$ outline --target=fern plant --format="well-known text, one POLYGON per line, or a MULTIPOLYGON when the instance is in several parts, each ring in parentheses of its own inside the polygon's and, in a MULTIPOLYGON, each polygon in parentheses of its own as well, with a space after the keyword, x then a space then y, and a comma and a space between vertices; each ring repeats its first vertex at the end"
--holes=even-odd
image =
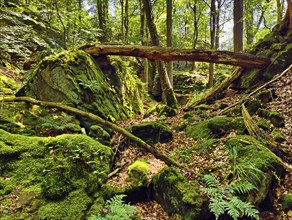
POLYGON ((249 192, 254 189, 256 189, 254 185, 248 182, 236 181, 238 182, 233 182, 229 185, 222 185, 217 179, 210 175, 203 175, 203 179, 208 186, 208 188, 203 188, 202 191, 204 193, 210 198, 210 202, 209 207, 210 211, 214 213, 216 219, 225 214, 229 215, 231 217, 235 220, 241 217, 245 216, 254 218, 257 220, 259 219, 259 213, 257 209, 251 204, 243 201, 236 195, 240 194, 244 194, 249 192))
POLYGON ((95 215, 90 216, 88 220, 127 220, 138 219, 137 216, 138 211, 135 207, 130 205, 123 202, 123 197, 124 199, 125 195, 117 195, 112 198, 106 201, 105 207, 108 211, 108 214, 102 214, 98 213, 95 215))

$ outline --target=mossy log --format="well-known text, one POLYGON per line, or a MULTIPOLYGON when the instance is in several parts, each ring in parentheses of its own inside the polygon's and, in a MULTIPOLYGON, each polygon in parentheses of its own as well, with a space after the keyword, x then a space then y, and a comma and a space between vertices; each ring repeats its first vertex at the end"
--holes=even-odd
POLYGON ((210 62, 214 63, 245 67, 246 68, 262 68, 266 66, 270 63, 269 59, 257 56, 247 53, 241 53, 226 51, 206 50, 182 49, 172 48, 154 47, 133 45, 96 45, 84 49, 85 52, 94 55, 115 55, 130 56, 147 58, 152 60, 169 61, 179 60, 182 61, 189 61, 210 62))
POLYGON ((63 104, 54 102, 50 102, 42 101, 27 97, 7 97, 5 98, 0 99, 0 103, 1 101, 8 102, 25 102, 29 103, 46 107, 50 107, 57 108, 66 112, 72 113, 80 116, 88 118, 98 123, 99 124, 109 128, 119 133, 125 137, 136 143, 141 147, 145 149, 148 152, 152 154, 158 159, 162 160, 163 161, 168 165, 172 165, 178 167, 182 167, 182 165, 168 157, 164 155, 159 153, 156 149, 139 138, 135 136, 129 132, 125 129, 120 127, 115 124, 105 120, 98 116, 91 113, 85 112, 73 107, 67 106, 63 104))
POLYGON ((222 83, 215 87, 214 87, 211 89, 200 99, 187 105, 185 108, 185 110, 189 110, 193 108, 193 107, 206 102, 207 100, 212 98, 213 97, 217 94, 223 91, 229 87, 242 73, 245 69, 243 68, 237 68, 230 76, 225 79, 222 83))

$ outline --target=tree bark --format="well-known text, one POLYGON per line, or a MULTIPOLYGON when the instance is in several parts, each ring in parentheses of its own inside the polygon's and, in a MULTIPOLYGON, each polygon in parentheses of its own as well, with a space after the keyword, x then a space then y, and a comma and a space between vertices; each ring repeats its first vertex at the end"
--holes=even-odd
POLYGON ((141 46, 129 45, 95 45, 95 46, 86 48, 83 50, 87 53, 93 55, 112 55, 131 56, 138 57, 147 58, 151 60, 168 61, 173 61, 175 60, 188 61, 211 62, 220 64, 224 64, 243 67, 248 68, 262 68, 266 66, 270 63, 270 60, 266 58, 256 56, 251 54, 225 51, 205 50, 179 49, 172 48, 154 47, 141 46))
POLYGON ((7 98, 0 98, 0 101, 9 102, 25 102, 46 107, 50 107, 59 109, 63 111, 75 114, 84 117, 88 118, 98 123, 99 124, 109 128, 119 133, 130 140, 136 143, 141 147, 145 149, 148 152, 152 154, 158 159, 162 160, 163 161, 168 165, 170 165, 178 167, 182 167, 182 165, 168 157, 160 153, 152 146, 148 144, 141 139, 135 136, 125 129, 120 127, 115 124, 105 120, 98 116, 91 113, 85 112, 75 108, 58 103, 54 102, 50 102, 37 100, 29 97, 9 97, 7 98))
MULTIPOLYGON (((172 0, 166 0, 167 10, 166 28, 167 30, 167 47, 172 47, 172 10, 173 4, 172 0)), ((172 87, 173 85, 173 66, 171 61, 170 61, 166 63, 167 72, 168 76, 172 87)))
POLYGON ((243 0, 234 0, 234 26, 233 33, 234 47, 234 51, 237 52, 243 51, 243 0))
MULTIPOLYGON (((210 39, 211 45, 210 45, 211 50, 215 49, 215 45, 216 29, 216 7, 215 0, 211 0, 210 15, 210 39)), ((214 63, 210 63, 209 66, 209 73, 208 86, 209 88, 213 87, 214 81, 214 63)))
MULTIPOLYGON (((162 62, 157 61, 158 71, 161 85, 163 92, 163 97, 165 102, 167 106, 174 108, 178 108, 178 103, 173 91, 171 84, 164 65, 162 62)), ((143 0, 146 17, 147 22, 150 35, 152 43, 155 46, 159 46, 159 40, 157 31, 156 26, 155 26, 152 12, 152 8, 150 0, 143 0)))

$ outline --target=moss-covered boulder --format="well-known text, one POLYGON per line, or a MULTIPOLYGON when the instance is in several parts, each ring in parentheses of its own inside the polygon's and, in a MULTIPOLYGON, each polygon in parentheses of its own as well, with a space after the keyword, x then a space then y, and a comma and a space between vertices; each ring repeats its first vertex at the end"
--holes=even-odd
POLYGON ((153 182, 154 198, 163 208, 170 216, 177 214, 182 216, 182 218, 186 220, 197 219, 204 219, 204 217, 200 215, 202 202, 198 195, 198 186, 192 183, 189 183, 187 179, 174 168, 167 167, 163 169, 160 173, 155 175, 153 178, 153 182))
POLYGON ((128 167, 128 171, 129 179, 128 179, 131 183, 131 185, 132 187, 137 189, 142 187, 146 187, 148 186, 147 179, 147 175, 150 170, 150 169, 146 161, 142 160, 136 160, 135 162, 128 167))
POLYGON ((146 142, 150 144, 155 144, 159 142, 163 143, 167 142, 171 140, 173 135, 170 129, 165 125, 161 123, 153 121, 154 122, 145 122, 140 124, 134 125, 129 127, 130 132, 134 135, 140 138, 146 142))
POLYGON ((273 137, 275 141, 280 143, 286 140, 285 139, 285 138, 281 132, 278 128, 274 128, 272 132, 273 137))
POLYGON ((283 195, 280 200, 283 210, 286 211, 292 210, 292 196, 291 191, 290 193, 283 195))
POLYGON ((233 168, 234 172, 233 175, 234 181, 240 180, 248 182, 254 185, 258 189, 253 191, 247 196, 247 200, 253 204, 259 205, 266 197, 270 189, 273 179, 273 171, 279 174, 280 168, 278 160, 276 156, 262 143, 258 140, 253 137, 245 135, 247 136, 238 136, 230 139, 225 143, 230 152, 233 163, 233 168))
POLYGON ((84 135, 63 135, 52 138, 36 137, 28 137, 20 135, 10 134, 0 129, 0 195, 3 199, 0 202, 0 206, 5 207, 1 215, 1 219, 82 219, 86 213, 94 199, 94 194, 105 181, 110 170, 110 165, 112 153, 112 149, 84 135), (9 199, 17 197, 22 198, 20 200, 9 199))
POLYGON ((281 113, 273 111, 271 113, 270 111, 269 118, 272 124, 276 127, 283 127, 285 124, 285 120, 284 116, 281 113))
POLYGON ((162 104, 156 104, 152 106, 148 109, 147 110, 144 115, 143 118, 146 118, 152 115, 158 114, 157 115, 158 117, 162 116, 171 117, 175 115, 176 115, 176 110, 166 105, 162 104))
POLYGON ((198 123, 195 123, 191 125, 186 128, 186 133, 188 136, 198 140, 200 139, 207 138, 210 136, 221 137, 229 133, 234 130, 237 134, 243 134, 245 131, 245 127, 243 119, 240 117, 234 118, 222 116, 218 116, 198 123))
POLYGON ((259 116, 270 120, 271 123, 276 127, 283 127, 285 124, 285 120, 284 116, 280 113, 275 111, 270 111, 266 109, 262 108, 259 108, 257 112, 257 113, 259 116))
MULTIPOLYGON (((117 69, 109 63, 102 67, 103 72, 91 56, 82 51, 65 51, 61 53, 47 57, 40 63, 39 67, 23 88, 19 91, 17 95, 24 95, 46 101, 58 102, 62 102, 82 110, 96 114, 104 118, 112 121, 130 118, 134 115, 142 110, 142 105, 141 96, 137 87, 138 79, 133 78, 129 73, 125 72, 123 74, 119 73, 120 69, 117 69)), ((90 127, 85 123, 84 127, 90 127)))

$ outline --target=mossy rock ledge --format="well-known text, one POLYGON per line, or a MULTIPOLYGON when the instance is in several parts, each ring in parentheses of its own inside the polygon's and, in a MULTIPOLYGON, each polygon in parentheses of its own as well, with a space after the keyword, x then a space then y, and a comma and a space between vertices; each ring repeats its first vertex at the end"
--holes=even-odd
POLYGON ((153 177, 153 184, 154 198, 163 208, 170 216, 176 215, 180 215, 183 219, 188 220, 201 220, 208 219, 208 214, 203 215, 202 208, 202 199, 199 198, 198 193, 198 189, 197 185, 193 183, 189 183, 187 179, 180 173, 174 168, 167 167, 153 177))
POLYGON ((230 152, 232 159, 236 162, 233 164, 234 174, 234 181, 237 181, 239 177, 240 180, 252 183, 257 189, 250 192, 246 197, 247 201, 253 204, 258 205, 265 199, 267 195, 274 180, 274 175, 281 175, 282 169, 277 158, 262 142, 251 136, 245 135, 240 135, 230 139, 225 143, 230 152))
POLYGON ((244 122, 242 117, 237 117, 235 118, 222 116, 218 116, 210 119, 199 122, 194 123, 189 126, 186 129, 186 135, 197 140, 212 137, 221 137, 231 132, 231 131, 235 131, 237 135, 238 134, 244 134, 245 132, 245 127, 244 122))
MULTIPOLYGON (((132 117, 141 111, 143 107, 141 98, 141 94, 137 85, 138 79, 134 77, 126 71, 122 72, 122 68, 116 68, 109 63, 102 66, 103 71, 91 56, 80 50, 76 51, 65 51, 58 54, 47 57, 40 63, 38 68, 21 90, 16 94, 19 96, 27 96, 39 99, 44 101, 59 102, 75 107, 81 110, 96 114, 103 118, 111 121, 127 119, 132 117)), ((107 62, 109 61, 105 58, 107 62)))
POLYGON ((53 138, 39 137, 30 137, 8 133, 0 129, 0 195, 1 197, 0 206, 4 207, 1 212, 1 220, 20 219, 50 219, 57 220, 61 219, 68 220, 80 220, 86 217, 86 214, 97 197, 96 193, 105 181, 110 170, 112 151, 110 147, 105 146, 85 135, 75 135, 65 134, 53 138))

